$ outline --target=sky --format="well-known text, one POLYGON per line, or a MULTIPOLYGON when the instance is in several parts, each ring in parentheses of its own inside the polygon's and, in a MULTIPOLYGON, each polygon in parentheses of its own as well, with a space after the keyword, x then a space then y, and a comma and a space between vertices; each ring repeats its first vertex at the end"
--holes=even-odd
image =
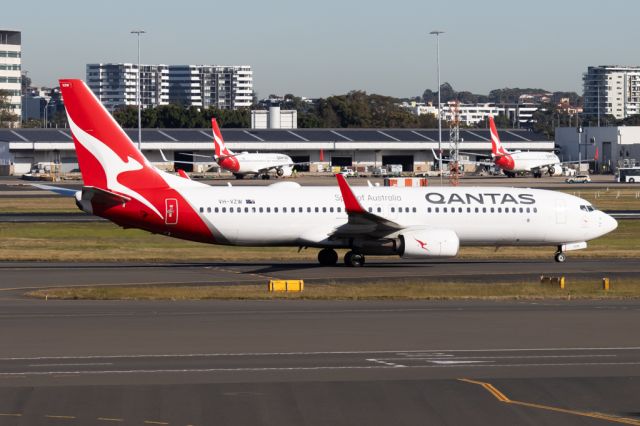
POLYGON ((129 33, 136 28, 147 31, 141 38, 142 63, 185 64, 251 65, 254 72, 254 89, 260 98, 273 94, 293 93, 298 96, 323 97, 359 90, 397 97, 418 96, 426 89, 437 89, 436 42, 430 31, 441 30, 440 43, 441 82, 450 82, 455 90, 485 94, 492 89, 508 87, 538 87, 553 91, 560 90, 581 92, 582 75, 589 65, 640 65, 640 28, 637 24, 640 2, 633 0, 608 0, 605 5, 597 0, 540 0, 524 2, 509 0, 469 0, 447 1, 417 0, 260 0, 226 1, 210 0, 155 1, 139 0, 97 2, 73 0, 37 1, 28 2, 6 1, 0 14, 0 28, 22 30, 23 68, 36 86, 56 86, 58 78, 84 78, 87 62, 137 62, 136 36, 129 33))

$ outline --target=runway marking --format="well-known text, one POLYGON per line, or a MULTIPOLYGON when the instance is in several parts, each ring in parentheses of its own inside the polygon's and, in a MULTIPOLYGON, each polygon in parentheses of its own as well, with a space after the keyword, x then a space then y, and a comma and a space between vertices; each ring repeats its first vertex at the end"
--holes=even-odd
POLYGON ((167 425, 170 423, 166 422, 156 421, 149 420, 145 420, 144 423, 147 424, 163 425, 167 425))
MULTIPOLYGON (((610 354, 612 355, 604 354, 587 354, 583 355, 542 355, 520 356, 485 356, 463 357, 455 357, 456 360, 474 359, 472 360, 481 359, 537 359, 562 358, 594 358, 617 357, 618 355, 610 354)), ((436 357, 431 357, 427 356, 421 357, 391 358, 383 358, 386 360, 419 360, 430 361, 434 360, 443 361, 446 359, 443 355, 439 355, 436 357)), ((454 355, 448 355, 448 357, 454 357, 454 355)))
POLYGON ((76 417, 74 416, 56 415, 46 415, 43 417, 52 419, 71 420, 76 419, 76 417))
POLYGON ((98 421, 113 422, 124 422, 124 419, 120 418, 112 418, 98 417, 97 419, 98 421))
POLYGON ((403 365, 386 361, 382 360, 374 359, 367 359, 366 361, 372 362, 383 365, 391 367, 401 367, 403 368, 407 366, 403 365))
POLYGON ((498 400, 505 403, 556 412, 584 417, 594 418, 622 424, 640 425, 640 420, 614 416, 596 412, 587 412, 562 408, 539 404, 522 401, 512 400, 491 384, 486 382, 477 381, 468 379, 457 379, 460 381, 469 383, 479 385, 488 391, 498 400))
MULTIPOLYGON (((151 370, 137 369, 119 370, 87 370, 65 371, 44 371, 22 372, 1 372, 0 377, 21 375, 28 376, 57 376, 64 377, 78 375, 139 374, 198 373, 252 372, 310 371, 337 370, 394 369, 396 366, 378 364, 373 366, 363 366, 359 365, 343 366, 286 367, 253 367, 231 368, 157 369, 151 370)), ((636 362, 604 363, 556 363, 522 364, 443 364, 404 366, 409 369, 461 368, 521 368, 544 367, 575 367, 598 366, 617 366, 640 365, 640 361, 636 362)))
POLYGON ((640 347, 579 347, 559 348, 554 347, 550 348, 507 348, 485 349, 443 349, 387 350, 355 351, 303 351, 281 352, 250 352, 228 353, 202 353, 180 354, 158 354, 104 355, 50 356, 28 357, 10 357, 0 358, 0 361, 35 361, 39 360, 94 359, 115 359, 138 358, 164 358, 219 357, 273 356, 300 355, 352 355, 373 354, 420 355, 428 356, 432 351, 436 355, 441 356, 448 353, 459 353, 463 352, 476 353, 501 352, 533 352, 602 351, 639 351, 640 347))
POLYGON ((29 367, 55 367, 76 366, 98 366, 113 365, 113 363, 60 363, 56 364, 30 364, 29 367))
POLYGON ((20 417, 23 415, 20 413, 0 413, 0 417, 20 417))

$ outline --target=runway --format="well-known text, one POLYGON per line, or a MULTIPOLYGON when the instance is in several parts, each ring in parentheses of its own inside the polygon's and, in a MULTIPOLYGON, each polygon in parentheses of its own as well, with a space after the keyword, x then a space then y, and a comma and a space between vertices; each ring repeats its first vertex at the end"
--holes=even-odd
POLYGON ((640 303, 633 301, 549 302, 406 302, 300 301, 106 302, 7 300, 0 300, 0 341, 11 343, 0 346, 0 425, 33 424, 163 424, 178 425, 245 424, 284 425, 549 424, 640 424, 637 401, 640 384, 640 349, 636 335, 640 316, 640 303))
POLYGON ((542 275, 563 275, 568 278, 592 278, 599 281, 602 277, 618 278, 638 276, 640 272, 640 262, 636 259, 570 259, 562 264, 552 261, 550 252, 550 259, 532 260, 471 260, 457 259, 426 262, 396 259, 369 257, 364 268, 350 268, 345 266, 323 267, 314 262, 252 262, 236 263, 232 262, 156 263, 69 263, 47 262, 0 262, 0 297, 20 295, 26 290, 50 287, 100 285, 215 285, 260 283, 265 284, 271 279, 303 279, 307 284, 318 283, 355 283, 382 281, 415 280, 480 282, 535 281, 542 275))

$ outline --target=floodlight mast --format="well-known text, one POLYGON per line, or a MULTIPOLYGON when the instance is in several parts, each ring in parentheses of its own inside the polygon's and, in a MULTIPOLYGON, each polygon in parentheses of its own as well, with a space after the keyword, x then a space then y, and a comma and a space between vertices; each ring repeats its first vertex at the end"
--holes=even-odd
POLYGON ((439 56, 440 58, 439 49, 439 36, 445 31, 435 30, 428 34, 436 36, 437 57, 437 80, 438 102, 438 140, 439 162, 439 166, 440 182, 442 186, 443 184, 442 154, 442 135, 441 112, 441 92, 440 67, 439 56))

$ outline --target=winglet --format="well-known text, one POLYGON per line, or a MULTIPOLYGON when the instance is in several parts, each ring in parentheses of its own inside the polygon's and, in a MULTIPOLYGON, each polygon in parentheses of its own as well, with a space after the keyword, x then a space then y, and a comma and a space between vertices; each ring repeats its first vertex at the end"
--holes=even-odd
POLYGON ((346 212, 349 213, 366 213, 365 209, 362 207, 353 193, 345 178, 342 174, 339 173, 334 176, 336 176, 345 206, 346 212))
POLYGON ((188 180, 192 180, 191 179, 186 172, 182 169, 178 169, 177 171, 179 176, 188 180))

